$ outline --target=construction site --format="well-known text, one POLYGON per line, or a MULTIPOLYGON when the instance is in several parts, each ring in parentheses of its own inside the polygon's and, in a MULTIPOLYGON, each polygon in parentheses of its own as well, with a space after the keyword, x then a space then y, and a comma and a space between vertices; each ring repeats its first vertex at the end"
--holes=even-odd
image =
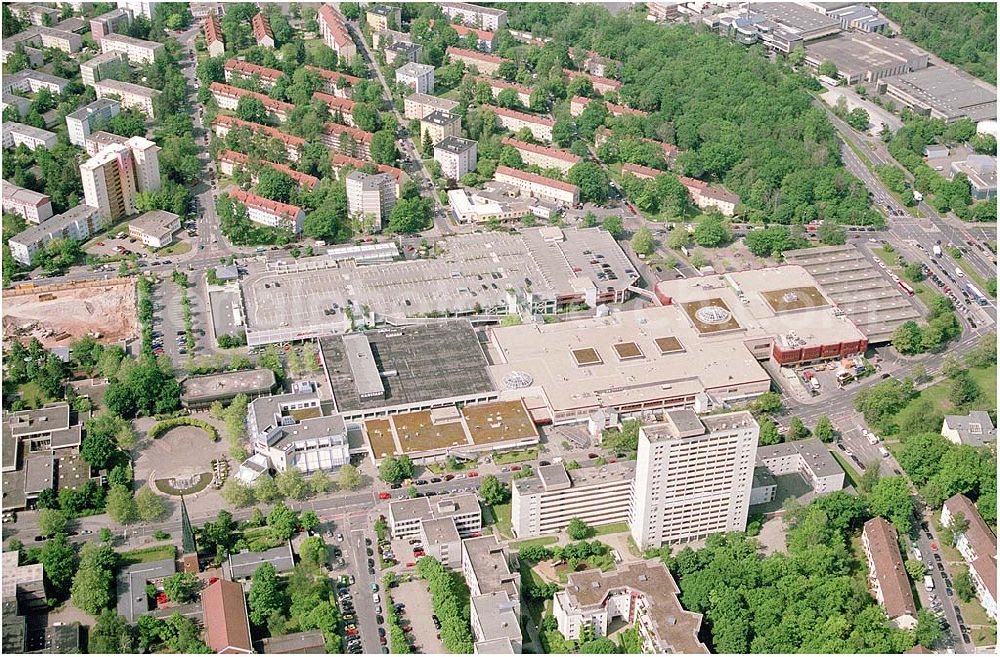
POLYGON ((47 348, 69 346, 72 342, 89 335, 104 343, 115 343, 136 338, 138 334, 138 325, 135 281, 128 279, 111 279, 41 287, 22 287, 4 291, 2 321, 4 341, 16 339, 25 342, 35 337, 47 348))

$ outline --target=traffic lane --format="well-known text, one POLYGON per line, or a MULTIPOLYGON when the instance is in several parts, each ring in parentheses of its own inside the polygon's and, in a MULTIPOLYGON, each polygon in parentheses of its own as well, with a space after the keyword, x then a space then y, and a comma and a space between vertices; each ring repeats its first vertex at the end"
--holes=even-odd
MULTIPOLYGON (((955 643, 955 647, 958 652, 967 653, 974 652, 974 647, 971 643, 967 643, 964 639, 955 609, 957 602, 954 595, 954 589, 952 597, 947 595, 947 584, 945 580, 943 563, 938 561, 933 555, 940 553, 932 549, 931 543, 941 544, 933 532, 933 524, 925 519, 926 530, 922 526, 918 531, 917 546, 921 553, 926 572, 931 575, 934 585, 934 591, 941 603, 941 608, 948 625, 948 630, 955 643), (932 539, 927 538, 927 533, 931 533, 932 539)), ((922 598, 929 598, 929 594, 924 589, 922 581, 915 584, 922 598)))
POLYGON ((357 626, 360 633, 362 646, 366 654, 381 653, 377 631, 376 614, 383 614, 384 597, 379 593, 380 602, 377 606, 373 598, 372 583, 378 584, 379 570, 373 575, 369 573, 368 559, 374 559, 367 556, 365 538, 371 539, 364 530, 367 523, 363 520, 361 526, 356 528, 354 519, 348 518, 344 544, 349 542, 353 565, 349 563, 355 577, 355 586, 351 587, 357 619, 357 626))

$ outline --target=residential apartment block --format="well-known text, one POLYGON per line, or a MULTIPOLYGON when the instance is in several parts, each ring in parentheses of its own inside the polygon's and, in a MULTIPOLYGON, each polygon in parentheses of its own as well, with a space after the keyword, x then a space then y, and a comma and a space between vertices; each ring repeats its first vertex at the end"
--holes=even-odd
POLYGON ((350 98, 352 94, 352 85, 357 84, 361 79, 339 72, 331 71, 308 65, 303 68, 313 71, 318 74, 323 80, 325 91, 338 97, 346 98, 350 98))
POLYGON ((275 42, 273 32, 267 18, 262 12, 258 12, 253 18, 251 22, 252 30, 254 38, 258 46, 273 49, 275 46, 275 42))
POLYGON ((389 43, 383 50, 387 63, 393 66, 399 66, 408 63, 417 62, 423 50, 423 46, 418 44, 407 41, 389 43))
POLYGON ((285 145, 289 160, 294 162, 298 160, 306 143, 304 139, 284 132, 276 128, 242 120, 234 117, 218 114, 213 125, 216 135, 224 138, 232 128, 244 128, 255 134, 264 134, 271 138, 277 139, 285 145))
POLYGON ((287 120, 288 116, 295 108, 293 104, 276 100, 264 94, 217 82, 211 82, 210 90, 218 106, 223 109, 232 111, 236 109, 241 98, 253 98, 259 101, 268 113, 270 119, 283 123, 287 120))
POLYGON ((230 83, 236 80, 253 80, 258 81, 262 89, 269 91, 285 76, 283 72, 279 70, 258 65, 231 57, 225 62, 224 69, 225 82, 230 83))
POLYGON ((82 148, 85 146, 86 138, 94 131, 93 127, 97 124, 104 123, 120 113, 120 106, 117 102, 106 99, 99 99, 67 115, 66 120, 69 139, 71 143, 82 148))
POLYGON ((746 524, 759 432, 759 426, 748 411, 701 417, 689 409, 665 411, 665 422, 645 426, 640 429, 638 453, 630 523, 632 537, 641 549, 655 548, 665 544, 702 538, 712 533, 744 531, 746 524))
MULTIPOLYGON (((348 167, 352 169, 360 169, 371 163, 357 158, 338 153, 334 153, 331 158, 332 169, 339 179, 342 177, 343 170, 348 167)), ((403 182, 408 178, 407 174, 402 170, 398 168, 383 164, 376 164, 376 168, 379 173, 386 173, 393 177, 395 184, 395 193, 397 197, 400 195, 403 182)))
POLYGON ((343 18, 331 5, 323 4, 319 9, 317 17, 320 34, 325 44, 337 53, 338 57, 341 61, 351 61, 358 54, 356 45, 348 32, 343 18))
POLYGON ((893 625, 901 629, 914 629, 917 624, 917 611, 907 574, 900 551, 897 532, 891 524, 881 517, 877 517, 865 522, 862 537, 862 545, 867 561, 869 586, 873 595, 885 611, 893 625))
POLYGON ((160 3, 156 1, 144 0, 116 0, 116 5, 121 9, 126 9, 136 16, 140 15, 144 17, 148 20, 152 20, 155 12, 156 8, 160 3))
POLYGON ((313 93, 313 100, 320 100, 330 108, 331 116, 335 122, 344 124, 352 127, 356 127, 352 114, 355 102, 350 99, 318 91, 313 93), (342 121, 337 119, 339 111, 339 117, 342 121))
POLYGON ((81 165, 80 170, 86 203, 95 208, 104 219, 110 222, 117 221, 135 212, 135 196, 141 192, 152 192, 160 189, 160 175, 158 157, 160 147, 143 137, 131 137, 123 144, 112 144, 99 152, 81 165))
POLYGON ((482 530, 482 514, 477 496, 473 493, 458 493, 445 496, 415 498, 390 502, 388 518, 391 535, 395 538, 410 538, 419 535, 423 521, 441 518, 450 518, 454 520, 458 533, 464 538, 482 530))
POLYGON ((988 616, 995 621, 997 617, 997 544, 995 535, 983 519, 975 505, 964 495, 958 494, 948 499, 943 505, 940 518, 944 526, 951 526, 959 516, 963 516, 967 527, 964 531, 955 531, 955 545, 965 561, 978 598, 988 616))
POLYGON ((449 136, 435 144, 433 157, 441 166, 441 170, 445 177, 456 180, 468 173, 475 170, 477 162, 477 141, 466 139, 456 136, 449 136))
MULTIPOLYGON (((238 168, 251 168, 251 184, 258 184, 258 174, 256 170, 250 167, 251 161, 250 157, 244 154, 228 150, 221 150, 218 155, 219 168, 222 173, 231 177, 238 168)), ((293 179, 300 189, 313 189, 320 180, 313 176, 295 170, 283 164, 271 162, 264 160, 258 160, 253 163, 260 167, 266 167, 282 173, 293 179)))
POLYGON ((455 109, 459 105, 458 101, 451 100, 421 93, 412 93, 404 99, 404 116, 408 119, 422 119, 426 116, 436 111, 449 112, 455 109))
POLYGON ((346 178, 346 187, 349 215, 361 222, 367 232, 379 232, 387 223, 392 209, 396 202, 395 179, 387 173, 367 174, 357 170, 350 173, 346 178))
POLYGON ((104 228, 105 224, 96 208, 86 205, 80 205, 62 214, 54 216, 36 226, 31 226, 8 241, 13 259, 23 264, 30 265, 34 254, 52 240, 61 239, 85 240, 92 234, 104 228))
POLYGON ((536 140, 548 142, 552 140, 552 131, 555 121, 545 116, 534 115, 490 105, 480 105, 495 114, 497 122, 504 128, 516 133, 523 128, 528 128, 536 140))
POLYGON ((493 98, 495 99, 504 91, 508 89, 513 90, 517 95, 519 101, 523 106, 528 107, 530 103, 530 97, 533 90, 529 87, 524 85, 486 77, 478 76, 474 78, 477 85, 481 84, 485 84, 490 87, 493 98))
POLYGON ((453 23, 456 19, 460 19, 463 25, 474 26, 491 31, 495 31, 507 24, 507 14, 505 10, 483 7, 474 4, 461 2, 448 2, 440 5, 442 11, 453 23))
POLYGON ((379 31, 393 29, 398 29, 401 24, 401 11, 399 7, 386 5, 375 5, 366 7, 366 21, 373 31, 379 31))
POLYGON ((98 98, 108 98, 114 100, 118 100, 123 108, 136 108, 143 113, 151 120, 155 119, 154 112, 154 99, 162 92, 125 81, 104 79, 95 83, 94 87, 98 98))
POLYGON ((158 57, 162 56, 165 51, 165 46, 161 43, 139 39, 122 34, 113 33, 102 38, 100 42, 102 53, 117 52, 124 54, 132 65, 150 64, 158 57))
POLYGON ((100 15, 90 20, 90 26, 93 39, 99 43, 103 37, 113 33, 119 33, 128 29, 132 21, 132 14, 128 9, 118 8, 100 15))
POLYGON ((254 222, 271 227, 286 229, 297 235, 301 233, 304 214, 302 208, 294 205, 277 202, 236 188, 230 188, 227 192, 232 199, 241 203, 246 207, 249 219, 254 222))
POLYGON ((845 473, 829 451, 818 438, 808 439, 758 447, 757 452, 757 464, 765 466, 774 477, 798 472, 818 496, 843 489, 845 473))
POLYGON ((107 52, 96 56, 89 60, 80 64, 81 77, 84 84, 88 86, 95 86, 97 82, 110 79, 117 80, 125 76, 128 71, 128 58, 121 52, 107 52))
POLYGON ((684 610, 678 599, 679 589, 669 571, 658 561, 621 564, 617 570, 605 573, 595 569, 569 574, 565 588, 554 596, 553 611, 560 632, 569 640, 579 640, 585 636, 605 637, 613 620, 619 618, 628 626, 636 627, 642 639, 642 652, 650 654, 680 653, 685 654, 709 652, 698 636, 701 625, 701 615, 684 610))
POLYGON ((417 93, 432 94, 434 90, 434 67, 427 64, 421 64, 414 62, 410 62, 395 70, 395 79, 396 83, 407 85, 417 93))
POLYGON ((495 75, 501 65, 505 62, 511 61, 495 55, 483 53, 473 50, 449 46, 446 51, 446 53, 450 59, 464 62, 467 66, 472 67, 479 72, 491 76, 495 75))
POLYGON ((327 148, 353 157, 358 157, 366 159, 370 158, 370 146, 373 134, 353 127, 332 122, 326 122, 324 126, 324 133, 319 137, 327 148))
POLYGON ((511 522, 513 531, 519 539, 564 530, 573 518, 578 518, 590 526, 596 526, 628 521, 630 515, 632 483, 635 476, 635 466, 626 462, 566 471, 565 465, 559 464, 538 467, 536 476, 516 480, 512 483, 511 522))
POLYGON ((496 45, 497 36, 496 32, 458 24, 452 24, 451 26, 458 34, 460 38, 466 38, 470 36, 475 36, 477 47, 485 52, 490 53, 495 49, 496 45))
POLYGON ((29 125, 15 122, 5 122, 2 127, 2 144, 4 148, 15 148, 22 145, 33 151, 39 148, 52 149, 56 144, 59 138, 55 133, 29 125))
POLYGON ((61 95, 69 84, 68 80, 40 71, 26 69, 13 74, 3 76, 3 93, 7 94, 12 92, 37 93, 43 88, 48 89, 53 95, 61 95))
POLYGON ((462 131, 460 115, 440 111, 438 110, 431 113, 420 119, 420 133, 419 138, 422 144, 423 139, 428 135, 432 144, 436 144, 447 137, 460 137, 462 131))
POLYGON ((2 184, 2 204, 3 212, 15 214, 22 217, 30 224, 38 224, 52 217, 53 213, 50 197, 46 195, 26 189, 4 180, 2 184))
POLYGON ((502 140, 503 145, 509 146, 517 150, 523 163, 529 165, 536 165, 544 169, 558 169, 564 176, 571 167, 582 161, 582 158, 570 152, 551 147, 533 144, 508 137, 502 140))
POLYGON ((522 195, 547 200, 567 206, 576 206, 579 202, 579 188, 574 185, 535 174, 522 171, 501 165, 497 167, 494 178, 498 182, 506 183, 520 190, 522 195))
MULTIPOLYGON (((225 45, 219 21, 214 11, 204 18, 203 29, 206 46, 209 56, 214 57, 222 57, 225 53, 225 45)), ((226 80, 229 81, 228 70, 226 80)))
POLYGON ((620 81, 591 74, 584 71, 576 71, 568 69, 563 69, 563 73, 567 76, 567 80, 570 82, 577 77, 585 77, 590 81, 595 91, 602 94, 611 91, 618 91, 623 86, 620 81))

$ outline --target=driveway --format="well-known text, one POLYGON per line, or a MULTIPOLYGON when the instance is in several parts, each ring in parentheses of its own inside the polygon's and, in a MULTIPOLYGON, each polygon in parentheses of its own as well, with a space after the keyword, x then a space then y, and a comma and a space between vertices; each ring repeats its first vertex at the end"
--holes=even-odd
POLYGON ((393 602, 405 604, 405 609, 400 613, 402 626, 410 625, 413 629, 411 635, 417 651, 426 654, 447 654, 443 642, 438 638, 439 634, 433 623, 431 616, 432 600, 425 581, 417 579, 402 583, 392 590, 393 602))

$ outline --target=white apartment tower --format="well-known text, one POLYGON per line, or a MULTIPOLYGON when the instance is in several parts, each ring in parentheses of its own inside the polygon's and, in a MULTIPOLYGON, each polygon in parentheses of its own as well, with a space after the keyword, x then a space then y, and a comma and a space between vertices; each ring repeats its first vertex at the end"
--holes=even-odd
POLYGON ((102 150, 82 164, 80 169, 86 204, 96 208, 104 221, 116 221, 137 211, 134 202, 137 192, 155 191, 160 188, 160 177, 158 159, 159 147, 153 142, 142 137, 132 137, 123 144, 112 144, 102 150))
POLYGON ((698 539, 714 533, 745 530, 760 428, 748 411, 699 418, 691 409, 666 411, 664 422, 641 428, 629 524, 634 541, 643 550, 671 543, 698 539))
POLYGON ((349 216, 361 218, 365 224, 366 232, 378 232, 388 220, 390 213, 396 201, 395 189, 396 185, 395 179, 391 175, 383 173, 377 174, 366 174, 360 171, 352 171, 346 178, 346 190, 348 201, 349 216), (371 225, 366 225, 370 217, 371 225))

